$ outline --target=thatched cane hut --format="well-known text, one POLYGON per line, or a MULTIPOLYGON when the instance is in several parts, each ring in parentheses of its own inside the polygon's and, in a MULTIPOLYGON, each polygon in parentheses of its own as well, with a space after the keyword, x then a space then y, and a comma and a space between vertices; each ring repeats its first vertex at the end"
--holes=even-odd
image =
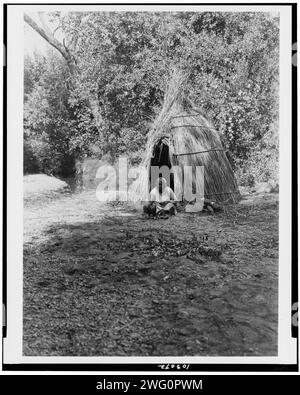
POLYGON ((134 183, 134 192, 145 197, 145 191, 148 193, 153 183, 151 179, 151 167, 155 166, 171 168, 170 185, 177 195, 182 192, 184 182, 192 184, 193 191, 197 188, 203 190, 203 194, 206 199, 222 203, 229 202, 236 202, 240 196, 236 180, 231 166, 221 142, 219 133, 200 111, 195 109, 183 96, 183 87, 186 80, 181 73, 174 72, 165 96, 161 111, 155 121, 149 133, 148 140, 141 168, 145 169, 134 183), (192 179, 188 180, 182 169, 188 165, 194 170, 197 166, 204 168, 204 177, 199 177, 193 172, 192 179))

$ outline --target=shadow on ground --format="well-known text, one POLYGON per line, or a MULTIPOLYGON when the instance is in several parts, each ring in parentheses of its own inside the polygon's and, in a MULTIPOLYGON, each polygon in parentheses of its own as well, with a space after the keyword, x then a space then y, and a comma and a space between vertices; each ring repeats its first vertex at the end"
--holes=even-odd
POLYGON ((168 220, 146 220, 133 211, 102 206, 94 210, 85 209, 76 220, 63 215, 75 205, 71 198, 57 203, 56 210, 51 205, 40 212, 48 219, 41 228, 34 228, 33 211, 28 211, 26 232, 27 236, 24 248, 24 355, 131 356, 176 356, 189 355, 210 356, 277 355, 277 300, 278 276, 277 201, 267 201, 254 205, 245 205, 215 216, 205 216, 181 214, 168 220))

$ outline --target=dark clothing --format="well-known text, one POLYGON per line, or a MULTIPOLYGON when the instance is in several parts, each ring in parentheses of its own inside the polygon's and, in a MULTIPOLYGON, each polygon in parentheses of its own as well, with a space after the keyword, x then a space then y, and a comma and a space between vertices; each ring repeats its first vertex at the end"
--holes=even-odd
POLYGON ((170 202, 158 203, 160 202, 151 202, 146 205, 143 208, 144 213, 149 215, 150 216, 170 215, 175 215, 176 213, 176 209, 174 203, 170 202))

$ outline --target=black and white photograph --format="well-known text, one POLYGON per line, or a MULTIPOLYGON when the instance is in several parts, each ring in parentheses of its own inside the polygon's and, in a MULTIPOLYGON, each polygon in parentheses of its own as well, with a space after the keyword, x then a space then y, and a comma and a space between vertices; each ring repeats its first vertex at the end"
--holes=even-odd
POLYGON ((96 361, 157 363, 161 368, 175 362, 183 372, 193 363, 296 363, 296 339, 292 338, 292 307, 297 313, 297 306, 291 298, 291 143, 292 139, 291 96, 291 69, 297 65, 292 55, 291 27, 291 7, 275 5, 196 6, 42 5, 7 6, 7 107, 8 171, 15 171, 14 176, 8 178, 7 323, 11 322, 4 345, 8 363, 62 362, 62 356, 69 362, 96 361))

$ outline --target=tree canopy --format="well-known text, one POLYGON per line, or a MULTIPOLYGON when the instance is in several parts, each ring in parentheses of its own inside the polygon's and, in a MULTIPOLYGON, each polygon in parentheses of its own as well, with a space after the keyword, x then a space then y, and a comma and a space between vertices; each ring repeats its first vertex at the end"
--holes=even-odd
MULTIPOLYGON (((46 16, 59 30, 64 38, 60 48, 52 44, 46 56, 25 57, 24 74, 24 96, 25 172, 40 171, 58 175, 71 175, 77 158, 110 156, 112 161, 125 153, 134 164, 139 162, 151 123, 161 103, 171 70, 176 67, 184 70, 188 76, 186 94, 213 122, 222 135, 224 144, 232 153, 236 171, 241 182, 250 183, 257 179, 276 178, 278 153, 278 104, 279 18, 268 13, 192 12, 74 12, 66 14, 52 13, 46 16)), ((56 33, 45 28, 45 35, 53 39, 56 33)))

